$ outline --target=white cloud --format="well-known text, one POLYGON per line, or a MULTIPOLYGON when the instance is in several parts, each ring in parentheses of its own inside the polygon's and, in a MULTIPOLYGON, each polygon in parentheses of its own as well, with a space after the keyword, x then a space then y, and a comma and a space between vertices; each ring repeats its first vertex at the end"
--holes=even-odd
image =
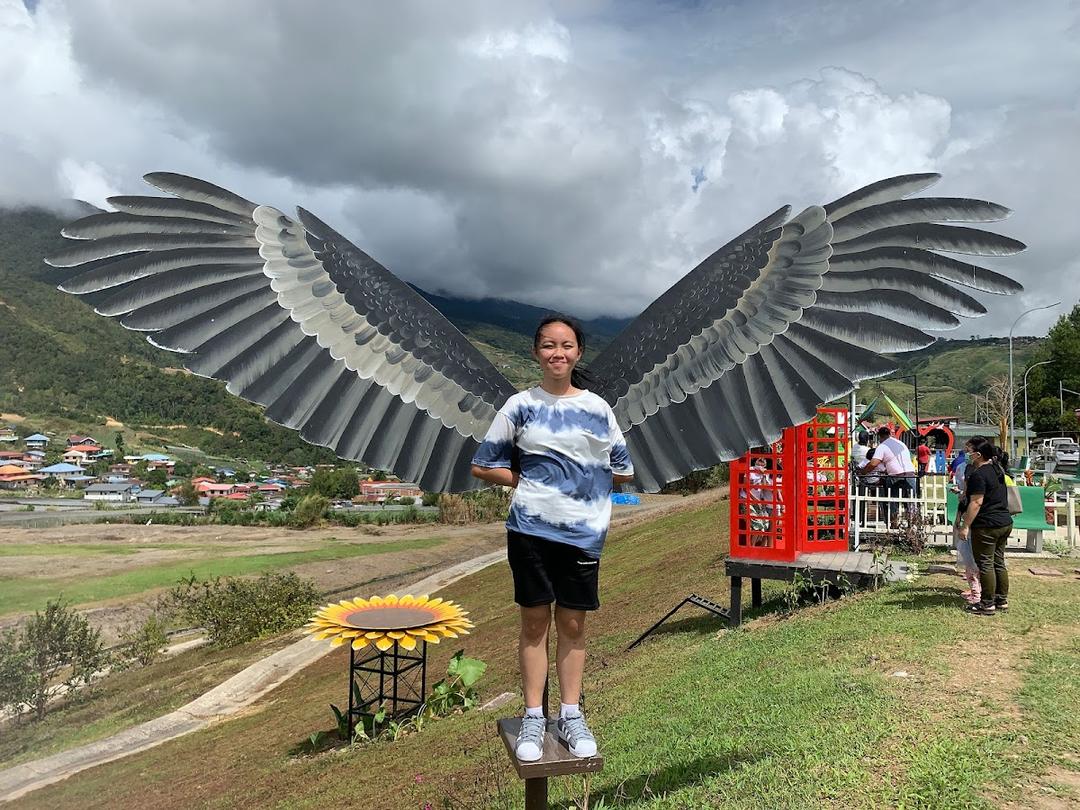
MULTIPOLYGON (((941 192, 991 198, 1017 209, 1017 217, 1001 229, 1032 243, 1032 254, 999 264, 1039 297, 1079 265, 1064 218, 1080 164, 1073 147, 1080 58, 1066 56, 1051 37, 1076 15, 1049 0, 1037 11, 994 4, 995 26, 971 7, 940 12, 925 0, 915 0, 895 26, 885 28, 868 7, 834 18, 826 7, 785 16, 781 2, 660 12, 651 6, 471 0, 451 5, 325 3, 318 9, 241 0, 229 4, 45 0, 33 16, 16 0, 0 0, 0 109, 0 205, 137 192, 145 171, 164 169, 194 173, 264 203, 309 208, 413 283, 460 295, 499 295, 588 314, 634 314, 710 252, 783 204, 820 203, 887 175, 932 169, 946 173, 941 192), (1038 30, 1043 41, 997 46, 1010 18, 1018 31, 1038 30), (964 34, 957 57, 936 49, 964 34)), ((990 317, 966 330, 986 334, 1025 303, 997 299, 990 317)))

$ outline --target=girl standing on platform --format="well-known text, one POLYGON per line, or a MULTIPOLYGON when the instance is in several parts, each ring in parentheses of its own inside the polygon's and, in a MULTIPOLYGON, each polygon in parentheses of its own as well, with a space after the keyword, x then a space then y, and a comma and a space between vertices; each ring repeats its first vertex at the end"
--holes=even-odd
POLYGON ((561 316, 546 317, 535 332, 533 352, 544 376, 540 385, 512 396, 501 408, 471 463, 474 477, 515 489, 507 522, 508 554, 520 616, 519 657, 526 711, 515 746, 520 761, 535 761, 542 755, 545 720, 542 696, 548 672, 548 635, 552 619, 552 603, 557 634, 556 662, 561 698, 557 735, 575 756, 586 757, 596 754, 596 742, 579 707, 585 656, 585 626, 587 613, 599 608, 598 575, 601 552, 610 523, 612 486, 632 480, 633 467, 621 432, 608 402, 584 388, 588 378, 576 367, 584 349, 584 334, 575 320, 561 316))

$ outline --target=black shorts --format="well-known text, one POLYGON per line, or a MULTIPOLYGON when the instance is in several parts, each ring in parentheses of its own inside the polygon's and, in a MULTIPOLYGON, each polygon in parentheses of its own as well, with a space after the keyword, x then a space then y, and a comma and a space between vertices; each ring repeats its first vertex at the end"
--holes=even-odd
POLYGON ((523 534, 508 529, 507 551, 514 582, 515 602, 523 607, 533 607, 553 603, 564 608, 591 611, 599 608, 598 587, 599 560, 588 556, 577 546, 523 534))

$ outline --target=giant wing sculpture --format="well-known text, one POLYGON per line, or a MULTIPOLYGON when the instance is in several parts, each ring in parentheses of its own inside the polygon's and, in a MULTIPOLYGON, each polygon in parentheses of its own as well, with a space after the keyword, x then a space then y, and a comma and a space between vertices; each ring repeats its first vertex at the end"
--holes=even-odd
MULTIPOLYGON (((515 389, 435 308, 376 261, 307 211, 299 208, 296 220, 193 177, 154 172, 145 179, 171 197, 127 196, 109 199, 115 211, 90 215, 63 229, 74 244, 46 260, 53 266, 79 269, 60 289, 94 299, 96 311, 146 335, 153 344, 183 354, 183 365, 193 373, 226 381, 228 391, 266 407, 266 416, 343 457, 390 470, 430 491, 459 491, 483 485, 470 476, 469 461, 497 411, 515 389)), ((992 203, 966 199, 908 198, 939 178, 924 173, 885 180, 789 219, 789 208, 780 209, 706 259, 646 309, 593 363, 599 393, 612 405, 630 446, 638 486, 649 490, 778 438, 783 428, 808 420, 818 405, 850 392, 856 382, 895 370, 883 353, 911 350, 934 342, 922 329, 949 329, 986 309, 954 284, 1001 294, 1018 292, 1021 285, 999 274, 936 252, 1007 256, 1025 248, 1020 242, 980 229, 939 223, 1002 220, 1009 210, 992 203)))

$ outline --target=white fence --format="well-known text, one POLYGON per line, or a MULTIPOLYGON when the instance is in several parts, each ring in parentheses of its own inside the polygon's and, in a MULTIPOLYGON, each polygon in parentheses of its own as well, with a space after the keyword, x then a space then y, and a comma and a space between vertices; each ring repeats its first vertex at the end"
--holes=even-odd
MULTIPOLYGON (((851 534, 855 550, 865 540, 894 535, 903 530, 889 526, 908 523, 902 515, 916 513, 921 515, 921 524, 928 544, 952 545, 952 528, 947 517, 948 478, 941 475, 929 475, 922 478, 919 495, 905 489, 905 494, 887 493, 885 487, 868 487, 857 485, 851 488, 850 505, 851 534)), ((1054 530, 1043 532, 1043 543, 1054 543, 1074 548, 1080 545, 1080 531, 1077 527, 1077 498, 1075 492, 1069 491, 1065 500, 1049 500, 1045 502, 1048 523, 1054 526, 1054 530)), ((1011 543, 1027 544, 1026 530, 1018 529, 1010 539, 1011 543)))

